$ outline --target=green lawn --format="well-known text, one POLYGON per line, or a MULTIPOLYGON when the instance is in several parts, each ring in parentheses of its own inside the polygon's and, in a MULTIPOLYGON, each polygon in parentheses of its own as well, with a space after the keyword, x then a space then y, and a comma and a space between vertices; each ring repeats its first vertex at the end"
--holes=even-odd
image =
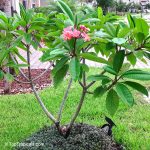
MULTIPOLYGON (((13 144, 22 140, 29 136, 34 132, 38 131, 41 128, 46 125, 50 125, 51 123, 46 117, 39 106, 32 94, 19 94, 21 95, 4 96, 0 96, 0 150, 8 150, 12 149, 13 144)), ((123 144, 127 149, 136 150, 150 150, 150 105, 143 102, 141 95, 135 93, 136 97, 136 104, 131 108, 128 107, 121 103, 119 109, 113 119, 117 126, 113 131, 114 137, 116 141, 123 144)), ((84 105, 77 119, 77 122, 83 122, 94 125, 99 126, 105 123, 104 118, 105 115, 109 116, 105 107, 105 95, 101 98, 95 98, 91 95, 87 95, 84 105)), ((60 102, 66 87, 66 82, 57 89, 51 87, 42 91, 40 93, 43 98, 43 100, 48 108, 55 114, 57 113, 60 102)), ((79 99, 79 94, 80 88, 77 84, 73 84, 67 103, 64 113, 63 118, 63 123, 67 123, 70 120, 72 112, 75 110, 75 107, 79 99)), ((150 85, 147 82, 146 85, 150 85)))

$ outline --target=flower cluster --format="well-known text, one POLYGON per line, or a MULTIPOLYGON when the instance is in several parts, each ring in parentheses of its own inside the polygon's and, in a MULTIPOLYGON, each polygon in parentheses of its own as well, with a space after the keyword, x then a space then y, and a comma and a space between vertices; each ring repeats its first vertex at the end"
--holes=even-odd
POLYGON ((68 27, 63 30, 63 36, 64 40, 70 40, 74 38, 78 38, 76 39, 80 38, 83 38, 85 42, 86 41, 90 41, 90 38, 88 34, 86 33, 91 30, 88 29, 90 28, 87 28, 83 25, 82 24, 79 28, 79 30, 75 28, 74 28, 71 26, 68 27))

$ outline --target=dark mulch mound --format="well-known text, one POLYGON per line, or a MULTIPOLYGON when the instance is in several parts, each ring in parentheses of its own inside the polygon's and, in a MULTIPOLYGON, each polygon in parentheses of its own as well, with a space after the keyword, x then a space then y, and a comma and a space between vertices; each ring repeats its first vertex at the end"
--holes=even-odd
MULTIPOLYGON (((13 81, 11 85, 11 90, 10 94, 24 93, 28 93, 32 92, 32 89, 30 88, 30 84, 18 83, 17 81, 13 81)), ((44 88, 50 85, 51 82, 50 77, 50 70, 48 70, 45 74, 36 80, 34 81, 36 89, 39 90, 44 88)), ((45 71, 45 69, 32 69, 32 77, 33 79, 40 75, 41 73, 45 71)), ((4 90, 3 92, 4 86, 4 82, 2 81, 0 81, 0 94, 4 94, 4 90)), ((17 80, 25 82, 27 82, 27 81, 22 75, 18 75, 17 78, 17 80)), ((25 76, 28 76, 28 72, 27 69, 23 69, 25 70, 21 70, 27 75, 25 76)))
POLYGON ((115 143, 110 136, 106 135, 106 133, 101 129, 94 126, 89 125, 85 124, 75 124, 72 129, 70 136, 66 139, 61 136, 58 132, 54 126, 48 127, 46 127, 38 132, 34 134, 30 137, 24 141, 20 143, 16 149, 17 150, 122 150, 123 148, 115 143))

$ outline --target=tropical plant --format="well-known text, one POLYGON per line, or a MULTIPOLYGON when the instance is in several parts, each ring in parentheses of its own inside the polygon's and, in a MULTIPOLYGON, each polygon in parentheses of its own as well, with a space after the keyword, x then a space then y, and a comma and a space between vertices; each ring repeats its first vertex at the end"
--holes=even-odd
POLYGON ((19 29, 10 32, 15 39, 19 39, 18 45, 13 47, 17 48, 19 46, 26 50, 27 56, 28 77, 27 78, 32 88, 36 98, 41 107, 47 116, 56 126, 60 134, 66 138, 69 136, 72 127, 81 109, 87 94, 92 94, 96 97, 100 97, 106 94, 106 107, 111 116, 115 114, 119 106, 120 100, 131 107, 135 102, 134 97, 130 89, 131 88, 147 96, 148 96, 148 92, 146 88, 135 80, 150 80, 150 73, 148 72, 137 69, 130 69, 131 65, 135 65, 138 59, 146 63, 145 57, 150 58, 150 42, 149 27, 147 23, 144 19, 132 17, 130 14, 127 15, 128 23, 118 22, 120 23, 113 23, 111 19, 107 16, 104 16, 101 8, 97 8, 97 18, 91 18, 80 12, 80 15, 74 14, 68 6, 62 0, 58 0, 57 4, 63 12, 56 15, 55 18, 46 17, 41 14, 36 14, 31 10, 25 10, 21 4, 21 16, 17 16, 17 21, 19 24, 19 29), (56 89, 67 76, 69 78, 69 82, 58 112, 57 118, 47 109, 35 88, 34 84, 34 80, 31 75, 30 49, 32 45, 36 50, 39 46, 41 39, 45 42, 47 48, 42 48, 43 54, 40 60, 44 62, 49 61, 54 61, 54 67, 52 73, 54 86, 56 89), (81 92, 81 96, 77 107, 68 125, 66 126, 62 125, 61 122, 62 113, 71 87, 74 82, 78 82, 82 89, 81 92), (88 60, 99 63, 104 65, 101 72, 88 76, 87 73, 90 69, 85 60, 88 60), (91 88, 97 81, 99 84, 93 92, 91 88), (90 50, 94 47, 93 51, 90 50))
POLYGON ((21 58, 22 58, 20 54, 18 53, 18 49, 16 48, 18 40, 15 41, 15 39, 11 33, 12 32, 20 25, 13 19, 15 18, 8 17, 2 12, 0 12, 0 31, 1 29, 0 36, 1 41, 0 44, 0 50, 1 54, 0 59, 0 69, 1 67, 0 74, 0 79, 5 78, 4 94, 5 93, 9 93, 10 91, 10 86, 9 81, 10 83, 13 79, 13 76, 10 74, 13 74, 15 71, 16 75, 18 71, 17 69, 17 66, 20 64, 14 64, 14 61, 12 59, 12 54, 14 54, 21 58))
POLYGON ((67 25, 65 20, 64 23, 63 35, 58 38, 60 39, 59 44, 53 48, 47 50, 44 54, 41 59, 43 61, 49 61, 53 60, 57 63, 52 71, 54 82, 54 86, 57 87, 62 82, 68 71, 71 77, 59 111, 58 117, 55 121, 53 117, 52 119, 59 131, 65 138, 69 135, 71 129, 74 122, 78 116, 86 95, 93 93, 95 97, 105 94, 107 95, 106 102, 106 106, 109 113, 113 116, 117 110, 119 105, 119 101, 122 100, 126 105, 133 106, 134 102, 134 98, 131 92, 129 87, 130 87, 148 96, 148 92, 146 88, 142 85, 136 82, 129 79, 140 80, 150 80, 150 73, 137 69, 130 69, 130 65, 135 65, 138 59, 144 62, 146 62, 144 55, 149 54, 149 38, 150 40, 149 31, 149 27, 146 21, 140 18, 133 18, 129 13, 127 18, 128 20, 128 24, 121 22, 118 24, 113 24, 105 20, 106 19, 101 8, 98 8, 98 18, 91 18, 83 17, 82 15, 78 16, 74 15, 70 9, 66 4, 59 0, 58 3, 59 6, 67 17, 67 25), (62 113, 63 108, 66 101, 69 90, 73 81, 78 82, 82 88, 82 92, 80 100, 76 110, 68 126, 60 126, 60 120, 62 113), (100 74, 92 75, 87 78, 87 73, 90 68, 85 64, 85 59, 93 61, 104 64, 103 70, 100 74), (102 83, 93 91, 90 91, 90 87, 94 85, 97 81, 102 83), (96 52, 90 51, 93 46, 96 52), (112 74, 111 78, 107 75, 112 74), (100 57, 101 55, 106 57, 100 57), (100 56, 97 54, 101 54, 100 56))
POLYGON ((45 20, 43 14, 36 14, 31 10, 26 11, 22 5, 20 5, 21 13, 20 11, 20 16, 17 14, 14 15, 14 17, 8 17, 2 12, 0 12, 0 31, 1 29, 0 35, 1 33, 0 39, 1 37, 0 46, 0 50, 1 54, 0 59, 0 69, 1 67, 0 74, 0 78, 6 80, 5 84, 6 86, 4 89, 5 94, 10 92, 10 84, 8 84, 8 82, 12 82, 14 77, 13 78, 13 74, 14 76, 18 75, 19 71, 26 79, 28 79, 25 75, 21 70, 20 67, 28 67, 26 59, 22 57, 19 50, 20 48, 25 51, 26 51, 27 47, 27 44, 30 43, 30 47, 32 45, 36 50, 39 45, 39 43, 42 37, 41 35, 45 35, 41 32, 45 32, 42 30, 41 23, 44 27, 44 20, 45 22, 48 20, 45 20), (30 31, 27 31, 30 33, 25 33, 26 27, 30 25, 30 31), (22 62, 22 64, 17 63, 19 58, 22 62))

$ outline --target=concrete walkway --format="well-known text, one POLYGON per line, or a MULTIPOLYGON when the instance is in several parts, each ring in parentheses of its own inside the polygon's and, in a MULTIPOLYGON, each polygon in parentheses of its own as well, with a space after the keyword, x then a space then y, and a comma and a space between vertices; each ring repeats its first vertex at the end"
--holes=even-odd
MULTIPOLYGON (((44 63, 39 60, 42 55, 42 52, 32 49, 31 52, 31 69, 47 69, 49 67, 50 63, 48 62, 46 62, 44 63)), ((27 58, 26 55, 26 51, 20 50, 20 52, 25 59, 27 58)), ((21 63, 22 63, 22 61, 18 59, 18 62, 21 63)))

